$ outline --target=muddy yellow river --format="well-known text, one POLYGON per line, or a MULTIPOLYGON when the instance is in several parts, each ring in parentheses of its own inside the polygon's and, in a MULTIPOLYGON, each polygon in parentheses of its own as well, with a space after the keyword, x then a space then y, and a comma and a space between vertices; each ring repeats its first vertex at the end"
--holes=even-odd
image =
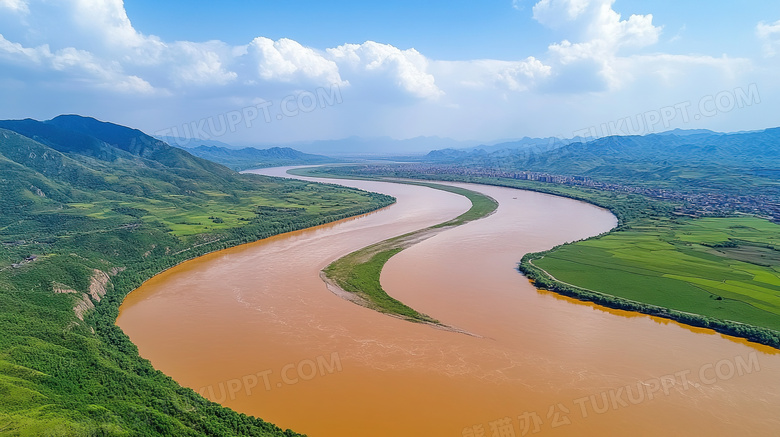
MULTIPOLYGON (((154 366, 181 383, 226 406, 311 436, 710 436, 780 436, 780 357, 775 350, 661 319, 597 307, 536 290, 515 268, 523 254, 606 232, 617 223, 609 212, 571 199, 497 187, 467 186, 499 200, 499 210, 489 217, 444 232, 401 252, 389 261, 380 278, 389 295, 445 323, 479 335, 475 337, 402 321, 350 303, 329 292, 319 276, 320 270, 340 256, 375 242, 450 219, 470 208, 464 197, 424 187, 361 181, 341 181, 345 185, 390 194, 399 202, 375 213, 210 254, 156 276, 126 297, 117 322, 154 366)), ((284 175, 284 169, 269 169, 265 174, 284 175)))

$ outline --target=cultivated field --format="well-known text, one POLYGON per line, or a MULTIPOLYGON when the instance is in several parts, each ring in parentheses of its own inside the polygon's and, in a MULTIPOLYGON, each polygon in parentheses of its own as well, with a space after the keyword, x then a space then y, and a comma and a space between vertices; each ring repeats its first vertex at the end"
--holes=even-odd
POLYGON ((604 293, 678 310, 780 330, 780 225, 754 217, 731 218, 667 219, 654 219, 635 225, 631 229, 561 247, 532 262, 561 281, 604 293))

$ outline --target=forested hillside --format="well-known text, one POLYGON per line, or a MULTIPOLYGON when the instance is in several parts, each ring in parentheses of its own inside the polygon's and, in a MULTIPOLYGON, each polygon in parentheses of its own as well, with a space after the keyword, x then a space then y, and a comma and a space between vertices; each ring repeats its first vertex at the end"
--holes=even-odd
POLYGON ((0 330, 0 435, 296 435, 258 419, 238 414, 209 401, 175 383, 138 356, 137 349, 114 323, 123 297, 155 273, 203 253, 377 209, 392 202, 390 197, 339 187, 235 173, 227 168, 197 157, 132 129, 79 116, 62 116, 46 122, 30 120, 0 122, 0 330))

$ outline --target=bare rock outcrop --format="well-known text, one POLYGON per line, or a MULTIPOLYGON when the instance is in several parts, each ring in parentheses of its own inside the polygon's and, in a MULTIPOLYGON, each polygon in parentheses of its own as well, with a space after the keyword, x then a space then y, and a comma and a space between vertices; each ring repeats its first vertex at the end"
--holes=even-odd
POLYGON ((73 308, 74 312, 78 319, 84 321, 84 314, 88 311, 95 308, 94 302, 100 302, 107 292, 107 288, 110 283, 110 278, 125 270, 125 267, 114 267, 107 273, 101 270, 94 269, 90 281, 88 293, 80 293, 72 288, 64 284, 56 282, 52 282, 52 288, 54 292, 60 294, 64 293, 73 294, 81 294, 76 304, 73 308))
POLYGON ((95 307, 89 295, 85 293, 81 293, 81 299, 77 303, 77 305, 73 307, 76 317, 83 321, 84 317, 83 318, 84 313, 92 309, 95 307))
POLYGON ((106 273, 98 269, 94 269, 93 274, 90 281, 89 292, 91 296, 95 301, 100 302, 102 297, 105 296, 107 284, 110 282, 110 276, 106 273))

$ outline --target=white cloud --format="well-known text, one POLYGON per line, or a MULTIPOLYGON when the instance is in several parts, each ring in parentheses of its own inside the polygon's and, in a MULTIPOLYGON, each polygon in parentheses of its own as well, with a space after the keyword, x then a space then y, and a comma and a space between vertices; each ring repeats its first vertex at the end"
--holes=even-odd
POLYGON ((566 92, 577 91, 601 91, 620 88, 624 83, 624 78, 621 72, 616 69, 617 59, 628 51, 653 45, 658 42, 662 28, 654 25, 652 15, 631 15, 626 21, 612 7, 614 0, 541 0, 533 7, 534 18, 541 23, 555 29, 565 26, 576 42, 565 39, 549 46, 549 52, 554 62, 558 64, 553 70, 557 77, 555 86, 566 92))
POLYGON ((320 86, 326 86, 334 84, 342 85, 346 83, 341 79, 338 68, 334 62, 313 49, 306 47, 295 41, 284 38, 276 41, 263 37, 257 37, 248 45, 248 53, 257 64, 257 71, 261 79, 285 82, 313 82, 320 86))
POLYGON ((60 62, 55 65, 52 61, 57 53, 62 53, 64 62, 76 53, 88 62, 80 69, 79 80, 82 86, 89 86, 89 78, 93 77, 95 86, 105 87, 109 76, 117 78, 117 92, 135 88, 166 90, 193 87, 257 86, 266 82, 276 90, 287 89, 287 93, 311 86, 349 86, 350 78, 367 85, 365 91, 372 94, 383 88, 387 91, 394 89, 407 96, 420 99, 437 98, 445 93, 436 86, 434 77, 426 71, 428 60, 414 49, 402 50, 392 46, 369 41, 363 44, 348 44, 321 51, 284 38, 276 41, 260 36, 244 46, 231 46, 221 41, 197 42, 186 41, 166 42, 153 35, 144 35, 134 28, 125 10, 123 0, 66 0, 52 4, 45 0, 29 0, 29 6, 21 0, 0 0, 5 8, 13 6, 16 10, 30 10, 29 22, 14 22, 7 28, 13 37, 5 36, 3 44, 6 58, 14 51, 17 57, 14 62, 19 63, 21 54, 28 53, 23 57, 29 63, 36 59, 48 59, 48 67, 60 73, 77 71, 76 65, 60 62), (29 47, 45 48, 51 56, 43 56, 44 51, 29 47), (99 67, 106 73, 98 74, 99 67))
POLYGON ((5 59, 19 66, 31 66, 35 68, 47 67, 54 71, 67 74, 74 80, 88 80, 100 88, 112 89, 124 93, 152 94, 155 90, 149 83, 137 76, 124 74, 121 67, 118 63, 104 63, 94 57, 91 53, 73 48, 67 48, 52 52, 47 44, 34 48, 24 47, 20 44, 10 42, 0 35, 0 57, 5 59))
POLYGON ((50 56, 51 54, 48 46, 46 45, 36 48, 30 48, 24 47, 20 44, 9 41, 0 33, 0 57, 1 57, 15 63, 22 63, 30 62, 34 64, 40 64, 44 58, 50 56))
POLYGON ((763 43, 763 49, 766 56, 771 57, 775 56, 780 48, 780 20, 767 25, 764 21, 757 23, 756 30, 756 34, 763 43))
POLYGON ((224 85, 237 79, 238 74, 225 68, 223 64, 223 59, 230 59, 230 48, 225 44, 220 42, 200 43, 184 42, 177 42, 170 46, 166 46, 167 58, 166 63, 174 61, 173 79, 178 85, 224 85))
POLYGON ((155 36, 143 35, 134 28, 126 13, 122 0, 72 0, 71 18, 76 31, 83 38, 95 42, 86 45, 105 58, 120 62, 128 68, 139 66, 143 68, 155 67, 164 69, 169 72, 167 78, 156 75, 158 81, 168 80, 171 86, 202 85, 224 85, 236 79, 238 74, 224 67, 224 63, 231 60, 231 48, 222 42, 216 41, 201 43, 183 41, 171 43, 165 43, 155 36))
POLYGON ((16 13, 26 14, 29 13, 29 8, 26 0, 0 0, 0 9, 6 9, 16 13))
MULTIPOLYGON (((169 41, 137 31, 120 0, 0 0, 0 93, 7 103, 0 108, 6 115, 35 116, 24 111, 47 100, 46 111, 76 111, 105 118, 138 122, 139 128, 163 129, 179 119, 182 123, 268 101, 278 103, 286 96, 336 85, 344 102, 297 117, 262 124, 264 129, 245 134, 252 141, 268 141, 272 131, 276 140, 295 135, 317 137, 321 131, 336 132, 333 136, 363 135, 374 136, 458 135, 468 137, 512 136, 539 133, 543 129, 565 132, 568 123, 580 128, 584 120, 613 119, 617 104, 625 114, 675 103, 685 94, 687 99, 751 82, 762 82, 762 93, 774 81, 767 69, 759 71, 749 60, 735 57, 659 53, 655 48, 663 30, 650 14, 621 16, 614 8, 615 0, 513 0, 511 5, 517 9, 533 5, 533 17, 556 35, 540 53, 530 53, 511 59, 436 60, 414 49, 371 41, 327 47, 307 47, 291 39, 273 40, 260 36, 239 46, 219 41, 169 41), (320 119, 319 131, 306 124, 320 119), (123 118, 131 112, 136 119, 123 118)), ((768 57, 780 51, 780 21, 756 25, 756 33, 768 57)))
POLYGON ((346 44, 327 50, 328 55, 341 67, 343 67, 352 74, 386 78, 394 83, 398 87, 413 96, 425 99, 436 99, 445 93, 436 86, 434 76, 427 72, 428 60, 415 49, 401 50, 391 45, 368 41, 362 44, 346 44))
POLYGON ((101 39, 97 40, 111 48, 120 46, 127 47, 138 47, 154 41, 135 31, 126 13, 122 0, 72 0, 73 4, 71 11, 73 20, 81 31, 85 33, 92 33, 101 39))
POLYGON ((533 8, 533 18, 542 24, 552 28, 558 28, 573 21, 578 19, 585 11, 589 5, 590 0, 540 0, 533 8))
POLYGON ((496 72, 497 78, 497 82, 505 84, 508 89, 515 91, 522 91, 528 89, 536 80, 548 77, 551 72, 551 67, 543 64, 542 62, 530 56, 528 59, 524 61, 511 63, 503 68, 496 72))

